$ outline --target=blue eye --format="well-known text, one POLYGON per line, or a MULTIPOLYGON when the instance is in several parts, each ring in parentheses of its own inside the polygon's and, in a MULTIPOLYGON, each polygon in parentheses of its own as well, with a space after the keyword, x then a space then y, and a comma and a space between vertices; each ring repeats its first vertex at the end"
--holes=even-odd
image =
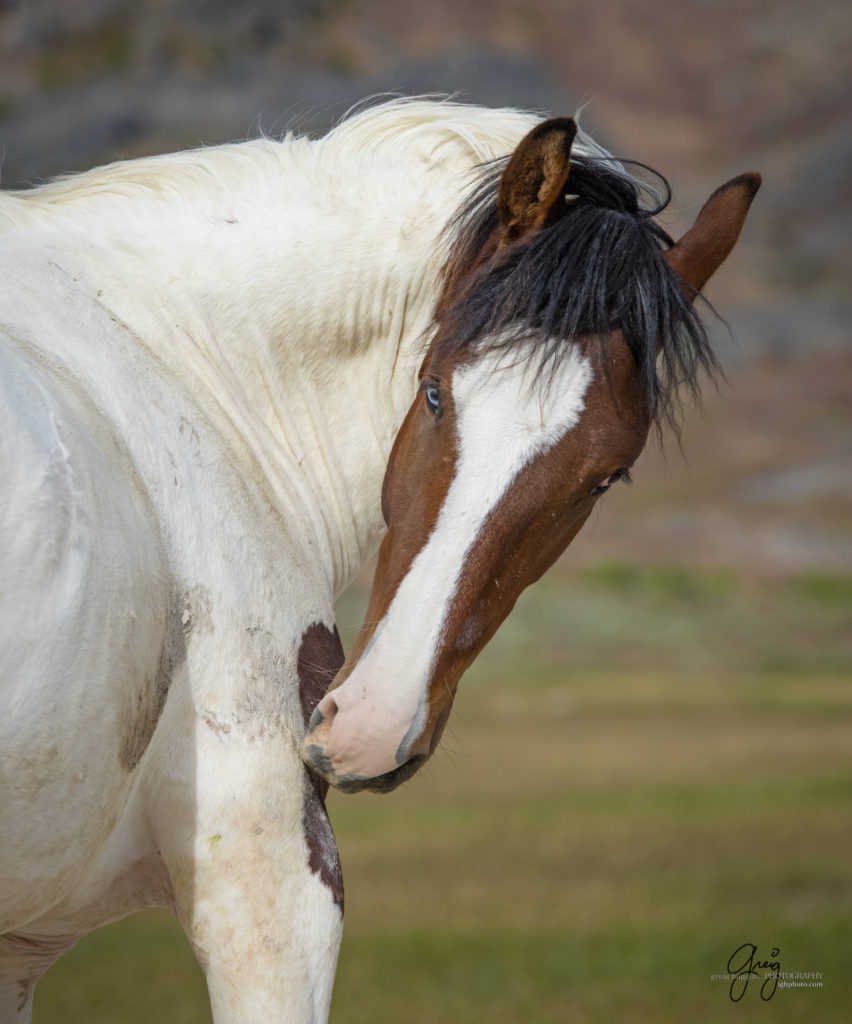
POLYGON ((426 405, 433 414, 438 415, 440 411, 440 391, 437 385, 428 385, 425 389, 425 397, 426 405))

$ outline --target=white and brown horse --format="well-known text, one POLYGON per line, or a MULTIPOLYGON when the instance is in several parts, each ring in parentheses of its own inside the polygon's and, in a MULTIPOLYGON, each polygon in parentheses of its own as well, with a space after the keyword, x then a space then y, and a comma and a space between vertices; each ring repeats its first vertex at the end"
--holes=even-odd
POLYGON ((527 586, 560 556, 605 490, 627 475, 653 423, 670 417, 675 387, 713 362, 691 300, 733 247, 760 179, 746 174, 717 190, 676 245, 658 227, 636 181, 566 120, 427 101, 397 101, 360 112, 321 140, 266 140, 114 165, 0 200, 0 1021, 29 1020, 34 983, 86 931, 146 906, 174 908, 205 971, 216 1023, 326 1020, 342 923, 342 882, 334 839, 323 805, 327 781, 345 790, 391 790, 431 755, 447 719, 458 679, 527 586), (333 601, 381 542, 365 627, 346 661, 333 624, 333 601))

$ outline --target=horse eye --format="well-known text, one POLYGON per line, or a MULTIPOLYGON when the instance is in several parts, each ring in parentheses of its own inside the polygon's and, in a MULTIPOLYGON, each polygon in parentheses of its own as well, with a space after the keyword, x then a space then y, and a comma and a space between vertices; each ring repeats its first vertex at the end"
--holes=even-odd
POLYGON ((619 469, 598 484, 592 491, 592 495, 599 495, 604 493, 615 483, 619 481, 623 481, 628 484, 633 483, 628 469, 619 469))
POLYGON ((425 390, 425 397, 426 405, 433 414, 437 415, 440 411, 440 393, 439 388, 435 385, 428 385, 425 390))

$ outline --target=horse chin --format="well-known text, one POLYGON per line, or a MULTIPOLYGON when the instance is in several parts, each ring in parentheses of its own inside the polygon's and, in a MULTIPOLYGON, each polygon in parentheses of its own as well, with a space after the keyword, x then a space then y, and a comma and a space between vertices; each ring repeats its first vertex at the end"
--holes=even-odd
POLYGON ((314 744, 305 747, 302 754, 303 759, 308 768, 323 778, 332 786, 341 792, 348 794, 366 791, 387 794, 412 777, 428 758, 426 754, 416 755, 389 772, 373 777, 365 777, 352 773, 338 774, 322 748, 314 744))

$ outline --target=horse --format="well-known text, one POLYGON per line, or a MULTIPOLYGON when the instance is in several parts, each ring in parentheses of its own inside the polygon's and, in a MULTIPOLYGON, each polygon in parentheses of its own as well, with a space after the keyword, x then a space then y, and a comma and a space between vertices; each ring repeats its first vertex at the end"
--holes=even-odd
POLYGON ((696 391, 699 374, 715 365, 695 299, 735 244, 760 179, 745 173, 714 191, 683 238, 673 241, 655 219, 670 196, 598 146, 571 119, 412 97, 359 108, 319 140, 292 134, 113 164, 0 197, 0 447, 2 451, 0 632, 0 1019, 29 1021, 34 987, 45 969, 89 930, 146 907, 166 906, 176 913, 205 975, 215 1024, 326 1021, 343 920, 343 876, 325 804, 327 789, 389 791, 411 776, 437 746, 461 675, 531 583, 565 550, 602 496, 628 475, 653 426, 677 421, 678 387, 696 391), (334 600, 378 548, 375 576, 361 634, 346 657, 334 623, 334 600))

